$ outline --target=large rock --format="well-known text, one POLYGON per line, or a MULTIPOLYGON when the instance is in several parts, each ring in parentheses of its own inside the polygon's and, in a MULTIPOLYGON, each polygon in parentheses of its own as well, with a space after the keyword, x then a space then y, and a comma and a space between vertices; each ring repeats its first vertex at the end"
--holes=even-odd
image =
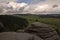
POLYGON ((38 36, 45 40, 56 40, 56 39, 60 40, 59 37, 59 36, 55 29, 51 27, 50 27, 46 24, 44 24, 39 22, 35 22, 33 23, 28 27, 25 29, 25 32, 37 35, 38 36))
POLYGON ((20 33, 24 33, 24 30, 18 30, 15 32, 20 33))
POLYGON ((0 32, 6 31, 3 29, 5 28, 2 22, 0 22, 0 32))
POLYGON ((32 34, 25 33, 21 33, 11 32, 2 32, 4 33, 0 33, 0 40, 44 40, 40 38, 40 37, 32 35, 32 34))

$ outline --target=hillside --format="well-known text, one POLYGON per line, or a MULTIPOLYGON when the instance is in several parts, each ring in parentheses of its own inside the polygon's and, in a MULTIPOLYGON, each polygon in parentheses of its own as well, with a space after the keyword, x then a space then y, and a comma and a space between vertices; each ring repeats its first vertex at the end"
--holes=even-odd
POLYGON ((9 15, 0 15, 0 22, 3 23, 5 31, 15 31, 19 29, 23 29, 23 28, 27 27, 28 23, 29 22, 25 19, 20 17, 9 15))
POLYGON ((27 14, 28 15, 22 14, 20 15, 3 15, 5 16, 1 15, 0 18, 0 22, 2 22, 6 28, 4 29, 7 31, 15 31, 19 29, 22 29, 26 27, 32 23, 35 22, 46 23, 44 24, 52 25, 49 27, 54 27, 56 29, 60 32, 60 18, 51 18, 45 17, 41 17, 37 15, 27 14))
POLYGON ((40 15, 38 15, 26 14, 28 15, 24 14, 26 15, 20 14, 22 15, 14 15, 20 17, 21 17, 26 19, 29 23, 30 24, 37 21, 43 23, 50 25, 52 26, 50 27, 53 27, 58 30, 60 31, 60 18, 56 18, 50 17, 51 18, 47 17, 40 17, 40 15))

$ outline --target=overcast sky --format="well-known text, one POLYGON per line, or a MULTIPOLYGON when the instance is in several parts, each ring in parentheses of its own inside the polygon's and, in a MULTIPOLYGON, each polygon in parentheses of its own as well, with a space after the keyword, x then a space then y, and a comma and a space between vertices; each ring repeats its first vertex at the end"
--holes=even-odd
POLYGON ((60 0, 0 0, 0 13, 4 13, 2 14, 6 13, 10 13, 23 12, 33 12, 31 13, 36 12, 46 12, 53 13, 51 12, 56 13, 60 13, 60 0))

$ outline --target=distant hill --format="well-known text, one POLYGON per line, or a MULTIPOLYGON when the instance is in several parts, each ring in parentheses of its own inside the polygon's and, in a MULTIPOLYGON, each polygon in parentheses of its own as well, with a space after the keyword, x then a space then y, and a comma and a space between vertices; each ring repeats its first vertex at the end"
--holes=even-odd
POLYGON ((60 14, 47 14, 45 15, 40 15, 38 16, 43 17, 46 18, 44 17, 53 18, 60 18, 60 14))
POLYGON ((26 16, 36 16, 44 18, 60 18, 60 14, 38 14, 40 15, 32 14, 16 14, 14 15, 26 16))

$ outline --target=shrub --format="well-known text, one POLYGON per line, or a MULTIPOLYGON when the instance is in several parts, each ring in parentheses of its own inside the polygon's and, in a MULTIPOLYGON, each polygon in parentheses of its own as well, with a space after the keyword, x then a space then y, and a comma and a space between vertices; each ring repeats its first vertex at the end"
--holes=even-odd
POLYGON ((4 24, 5 28, 5 31, 15 31, 19 29, 23 29, 23 28, 27 27, 28 23, 29 22, 25 19, 20 17, 9 15, 1 15, 0 17, 0 21, 4 24))

